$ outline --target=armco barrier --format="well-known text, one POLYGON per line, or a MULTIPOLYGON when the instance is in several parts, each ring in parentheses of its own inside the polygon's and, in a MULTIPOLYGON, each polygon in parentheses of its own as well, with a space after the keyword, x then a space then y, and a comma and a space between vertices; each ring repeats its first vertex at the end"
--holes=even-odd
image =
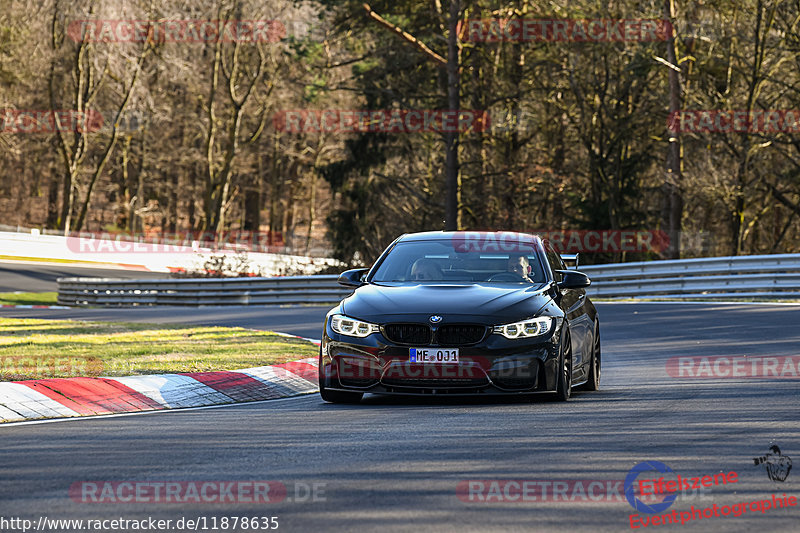
POLYGON ((87 306, 175 305, 180 306, 258 305, 299 304, 319 304, 336 303, 353 291, 338 285, 336 275, 315 276, 274 278, 181 279, 147 280, 120 280, 96 278, 59 278, 58 283, 58 300, 61 305, 87 306))
POLYGON ((589 275, 593 283, 589 291, 590 296, 597 298, 711 299, 742 298, 765 299, 800 299, 800 254, 743 256, 616 264, 580 267, 580 270, 589 275))
MULTIPOLYGON (((757 299, 800 299, 800 254, 787 255, 748 256, 587 266, 579 267, 594 281, 588 293, 594 298, 710 299, 752 298, 757 299)), ((86 278, 59 278, 58 304, 76 306, 185 305, 190 306, 296 304, 334 304, 350 294, 353 290, 337 285, 337 275, 276 278, 126 280, 86 278)))

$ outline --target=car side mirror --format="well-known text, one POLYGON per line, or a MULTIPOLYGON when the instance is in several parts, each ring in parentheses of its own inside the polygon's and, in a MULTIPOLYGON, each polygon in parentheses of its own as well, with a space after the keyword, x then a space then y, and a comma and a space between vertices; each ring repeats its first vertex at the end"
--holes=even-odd
POLYGON ((359 287, 365 284, 363 279, 364 275, 370 270, 366 268, 362 268, 360 269, 354 269, 346 271, 339 276, 338 281, 339 284, 347 287, 359 287))
POLYGON ((562 281, 557 284, 559 289, 577 289, 586 288, 591 285, 591 280, 587 275, 581 272, 570 270, 558 270, 556 272, 562 275, 562 281))

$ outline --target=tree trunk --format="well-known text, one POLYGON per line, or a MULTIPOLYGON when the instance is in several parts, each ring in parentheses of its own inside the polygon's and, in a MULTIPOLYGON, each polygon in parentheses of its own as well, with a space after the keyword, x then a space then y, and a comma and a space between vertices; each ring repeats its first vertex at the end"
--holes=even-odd
POLYGON ((56 228, 58 224, 58 200, 59 194, 58 190, 59 180, 59 174, 56 163, 53 163, 50 169, 51 179, 48 190, 47 218, 45 224, 45 228, 56 228))
MULTIPOLYGON (((462 226, 461 215, 461 185, 460 181, 458 149, 459 145, 459 131, 449 131, 446 135, 446 189, 445 212, 445 229, 449 231, 458 230, 462 226)), ((460 17, 461 5, 460 0, 450 0, 450 8, 448 46, 447 77, 448 109, 452 112, 458 112, 460 108, 459 66, 460 56, 458 38, 458 25, 460 17)))
MULTIPOLYGON (((674 131, 667 131, 669 140, 663 189, 662 225, 669 237, 669 245, 666 253, 667 259, 680 259, 681 250, 680 241, 681 236, 683 207, 682 184, 682 166, 680 133, 679 128, 674 131)), ((681 107, 681 96, 680 73, 673 68, 669 68, 669 109, 670 117, 679 112, 681 107)), ((677 66, 675 34, 674 27, 667 43, 667 61, 672 65, 677 66)), ((674 9, 673 0, 665 0, 664 17, 670 21, 674 20, 674 9)))

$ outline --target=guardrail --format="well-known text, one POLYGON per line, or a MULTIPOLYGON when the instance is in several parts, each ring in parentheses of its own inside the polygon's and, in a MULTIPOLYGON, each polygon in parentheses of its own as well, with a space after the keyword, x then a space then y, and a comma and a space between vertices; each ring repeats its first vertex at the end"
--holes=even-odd
POLYGON ((591 297, 599 298, 711 299, 751 298, 758 299, 800 299, 800 254, 744 256, 630 263, 579 267, 592 279, 593 285, 588 291, 591 297))
MULTIPOLYGON (((594 298, 695 299, 729 299, 733 298, 776 299, 800 299, 800 254, 787 255, 746 256, 586 266, 580 267, 594 281, 588 293, 594 298)), ((87 306, 177 305, 188 306, 299 304, 334 304, 350 294, 353 290, 337 285, 337 275, 275 278, 120 280, 89 278, 62 278, 58 280, 59 289, 58 300, 60 305, 87 306)))
POLYGON ((58 283, 58 301, 60 305, 81 306, 177 305, 182 306, 255 305, 286 304, 318 304, 335 303, 354 292, 337 284, 338 275, 320 275, 316 276, 269 278, 183 279, 148 280, 119 280, 96 278, 59 278, 58 283))

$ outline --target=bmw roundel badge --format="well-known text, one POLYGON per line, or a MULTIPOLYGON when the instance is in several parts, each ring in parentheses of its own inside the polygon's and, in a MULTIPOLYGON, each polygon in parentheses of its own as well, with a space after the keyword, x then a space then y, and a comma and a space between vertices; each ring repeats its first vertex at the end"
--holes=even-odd
POLYGON ((444 317, 437 315, 435 315, 430 317, 430 322, 436 324, 441 322, 443 318, 444 317))

